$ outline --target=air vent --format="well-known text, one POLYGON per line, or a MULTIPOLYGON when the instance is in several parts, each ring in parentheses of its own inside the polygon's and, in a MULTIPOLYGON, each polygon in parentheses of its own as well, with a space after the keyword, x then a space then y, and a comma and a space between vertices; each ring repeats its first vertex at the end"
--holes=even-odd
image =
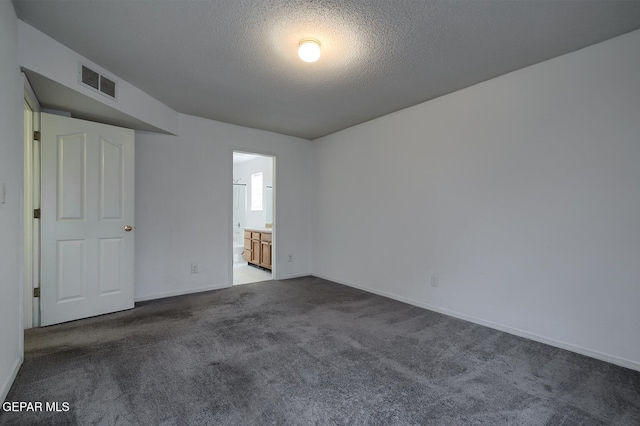
POLYGON ((116 98, 116 83, 112 80, 87 67, 84 65, 80 64, 80 81, 85 85, 101 93, 114 99, 116 98))
POLYGON ((99 91, 99 80, 100 74, 84 66, 82 66, 82 83, 83 83, 99 91))
POLYGON ((115 91, 116 83, 102 75, 100 75, 100 88, 99 90, 103 93, 111 97, 115 98, 115 91))

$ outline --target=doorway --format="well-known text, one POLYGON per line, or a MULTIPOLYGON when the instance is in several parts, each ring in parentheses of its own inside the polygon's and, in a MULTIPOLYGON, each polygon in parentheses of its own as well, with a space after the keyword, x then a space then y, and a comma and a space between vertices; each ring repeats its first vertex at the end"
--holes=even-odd
POLYGON ((122 226, 124 222, 133 223, 133 152, 134 134, 132 130, 41 112, 37 99, 25 77, 24 106, 24 217, 23 296, 24 328, 44 326, 131 308, 133 307, 133 246, 132 225, 122 226))
POLYGON ((275 157, 249 152, 233 151, 232 225, 233 245, 233 285, 237 285, 272 280, 275 261, 273 248, 275 240, 274 211, 275 157))

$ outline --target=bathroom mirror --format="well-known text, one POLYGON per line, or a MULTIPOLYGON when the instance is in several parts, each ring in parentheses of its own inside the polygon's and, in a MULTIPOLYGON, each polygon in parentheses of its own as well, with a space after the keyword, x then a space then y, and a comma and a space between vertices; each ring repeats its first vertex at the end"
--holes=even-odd
POLYGON ((272 186, 266 186, 265 195, 265 205, 266 221, 265 228, 272 228, 273 224, 273 190, 272 186))

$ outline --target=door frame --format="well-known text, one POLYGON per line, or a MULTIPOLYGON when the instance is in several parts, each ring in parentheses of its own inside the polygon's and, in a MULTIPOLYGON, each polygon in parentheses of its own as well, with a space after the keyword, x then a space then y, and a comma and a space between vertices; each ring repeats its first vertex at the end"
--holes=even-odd
POLYGON ((227 260, 230 281, 228 287, 233 287, 233 220, 233 173, 234 169, 233 160, 233 152, 249 154, 253 154, 272 158, 272 182, 273 196, 272 217, 273 221, 272 230, 272 267, 271 272, 273 281, 279 279, 277 264, 278 264, 277 247, 277 194, 278 189, 277 180, 277 161, 278 155, 272 152, 235 146, 231 146, 228 156, 228 161, 231 166, 228 175, 226 199, 228 203, 228 227, 227 260))
POLYGON ((23 86, 24 112, 24 133, 23 150, 24 154, 23 173, 23 303, 23 328, 26 329, 39 326, 40 321, 39 308, 39 298, 33 297, 34 289, 39 287, 40 277, 40 225, 38 220, 34 218, 34 209, 40 208, 40 142, 33 139, 34 131, 40 131, 40 118, 41 106, 25 74, 22 72, 23 86))

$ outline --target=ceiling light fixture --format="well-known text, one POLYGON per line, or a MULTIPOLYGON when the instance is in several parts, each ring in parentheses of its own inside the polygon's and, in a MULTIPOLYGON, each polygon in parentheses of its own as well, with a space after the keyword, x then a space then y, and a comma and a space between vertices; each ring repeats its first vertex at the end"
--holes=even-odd
POLYGON ((306 62, 314 62, 318 60, 320 56, 320 42, 314 39, 302 39, 299 44, 298 54, 301 59, 306 62))

